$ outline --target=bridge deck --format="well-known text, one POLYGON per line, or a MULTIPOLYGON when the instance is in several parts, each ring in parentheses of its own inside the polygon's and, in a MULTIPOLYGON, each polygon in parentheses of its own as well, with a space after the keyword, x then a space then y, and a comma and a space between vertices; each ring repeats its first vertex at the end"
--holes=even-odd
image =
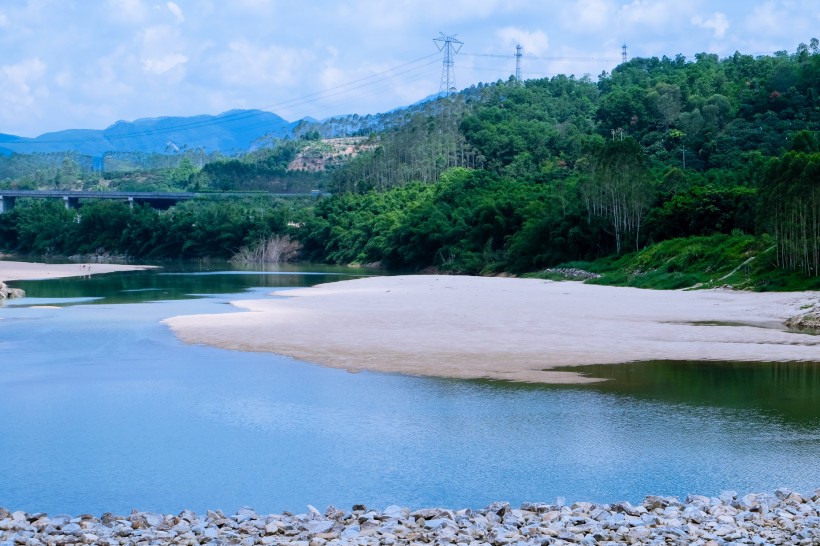
POLYGON ((259 197, 311 197, 315 198, 324 195, 330 195, 315 190, 308 193, 274 193, 252 192, 175 192, 171 193, 161 192, 114 192, 46 190, 42 191, 26 190, 0 190, 0 214, 10 211, 14 207, 16 199, 20 198, 53 199, 63 199, 67 208, 75 208, 79 206, 79 199, 100 199, 125 200, 131 203, 144 203, 156 208, 166 209, 180 201, 197 199, 202 200, 218 200, 259 197))
POLYGON ((177 201, 191 199, 214 199, 260 197, 309 197, 317 195, 317 192, 303 193, 276 193, 254 192, 128 192, 73 191, 47 190, 40 191, 30 190, 0 190, 0 196, 4 197, 25 198, 56 198, 87 199, 91 198, 100 199, 133 199, 156 200, 170 200, 177 201))

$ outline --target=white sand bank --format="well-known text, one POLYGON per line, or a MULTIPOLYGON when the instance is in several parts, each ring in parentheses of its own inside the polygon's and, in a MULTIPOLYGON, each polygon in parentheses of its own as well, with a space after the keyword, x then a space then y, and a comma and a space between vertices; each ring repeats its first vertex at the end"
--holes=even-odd
POLYGON ((585 380, 575 373, 548 371, 555 366, 653 360, 820 361, 820 337, 782 331, 784 319, 800 313, 802 307, 820 302, 819 292, 787 293, 752 293, 721 290, 697 291, 657 291, 524 279, 447 276, 401 276, 358 279, 275 293, 287 298, 233 302, 237 306, 253 312, 177 317, 165 321, 183 341, 239 350, 272 352, 351 371, 370 370, 455 378, 484 378, 551 383, 577 382, 585 380))
POLYGON ((65 264, 51 264, 0 260, 0 280, 4 281, 35 280, 70 277, 85 276, 104 273, 150 269, 156 266, 87 263, 65 264))

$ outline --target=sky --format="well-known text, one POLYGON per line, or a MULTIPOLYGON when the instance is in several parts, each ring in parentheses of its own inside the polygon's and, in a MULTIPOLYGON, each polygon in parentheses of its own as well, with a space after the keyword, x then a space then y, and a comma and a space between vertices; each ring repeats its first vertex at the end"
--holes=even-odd
POLYGON ((766 55, 778 51, 794 52, 798 44, 820 35, 820 0, 204 0, 0 0, 0 133, 32 137, 47 132, 72 128, 102 129, 118 121, 150 117, 216 114, 233 109, 256 108, 271 111, 291 121, 307 116, 321 119, 335 115, 376 113, 411 104, 440 90, 444 59, 434 39, 442 34, 462 42, 452 59, 455 86, 460 89, 482 82, 505 80, 515 73, 515 47, 522 45, 521 70, 525 79, 567 74, 594 78, 620 64, 623 42, 629 58, 683 55, 692 60, 696 52, 766 55))

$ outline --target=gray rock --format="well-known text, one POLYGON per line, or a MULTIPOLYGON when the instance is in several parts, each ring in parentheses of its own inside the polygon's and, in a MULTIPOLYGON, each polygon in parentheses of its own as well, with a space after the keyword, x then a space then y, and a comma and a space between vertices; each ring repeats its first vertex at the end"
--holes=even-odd
POLYGON ((343 540, 349 540, 358 538, 360 533, 360 529, 359 525, 351 525, 344 530, 340 534, 340 538, 343 540))
POLYGON ((64 534, 80 534, 82 530, 81 526, 75 523, 69 523, 64 525, 60 528, 60 532, 64 534))
POLYGON ((409 510, 407 511, 401 507, 394 505, 390 505, 383 511, 383 515, 389 518, 393 518, 397 519, 409 516, 409 510))
POLYGON ((368 511, 360 505, 349 515, 330 506, 323 516, 310 506, 306 514, 259 515, 250 508, 244 508, 228 519, 221 511, 210 511, 201 519, 191 512, 183 512, 179 516, 134 512, 126 517, 106 513, 99 519, 87 514, 75 517, 13 512, 0 508, 0 545, 18 546, 67 543, 108 545, 201 544, 290 544, 296 546, 366 546, 410 544, 491 544, 495 546, 532 546, 546 544, 618 545, 623 544, 661 545, 672 544, 695 544, 701 546, 714 546, 734 544, 820 544, 820 493, 810 497, 783 488, 774 494, 751 494, 740 497, 735 492, 726 492, 715 498, 690 495, 683 504, 677 498, 651 496, 635 506, 625 501, 608 506, 579 501, 570 506, 527 503, 519 509, 511 509, 508 503, 494 503, 481 511, 428 508, 411 512, 406 508, 390 505, 383 511, 368 511))
POLYGON ((326 520, 322 521, 311 521, 305 524, 305 528, 309 533, 314 534, 318 534, 325 533, 331 530, 334 526, 336 522, 332 520, 326 520))
POLYGON ((498 516, 502 516, 510 510, 510 504, 507 502, 494 502, 486 508, 487 512, 491 512, 497 514, 498 516))

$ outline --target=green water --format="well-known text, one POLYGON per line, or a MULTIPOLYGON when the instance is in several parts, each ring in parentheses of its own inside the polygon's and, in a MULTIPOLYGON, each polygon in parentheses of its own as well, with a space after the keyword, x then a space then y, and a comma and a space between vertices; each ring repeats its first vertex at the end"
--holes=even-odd
POLYGON ((615 365, 603 365, 560 368, 566 371, 581 371, 583 375, 608 380, 582 388, 599 392, 671 404, 685 404, 691 406, 708 406, 759 412, 784 422, 815 425, 820 423, 820 362, 726 362, 650 361, 615 365))
MULTIPOLYGON (((77 303, 120 304, 175 300, 183 300, 220 294, 237 293, 254 288, 286 289, 309 286, 314 284, 371 275, 379 272, 360 268, 309 265, 306 271, 306 266, 289 264, 261 266, 245 266, 222 262, 176 262, 159 264, 159 269, 56 279, 45 281, 15 281, 12 286, 24 289, 28 295, 40 299, 63 299, 72 301, 54 302, 58 305, 72 305, 77 303)), ((16 305, 11 300, 7 305, 16 305)))

